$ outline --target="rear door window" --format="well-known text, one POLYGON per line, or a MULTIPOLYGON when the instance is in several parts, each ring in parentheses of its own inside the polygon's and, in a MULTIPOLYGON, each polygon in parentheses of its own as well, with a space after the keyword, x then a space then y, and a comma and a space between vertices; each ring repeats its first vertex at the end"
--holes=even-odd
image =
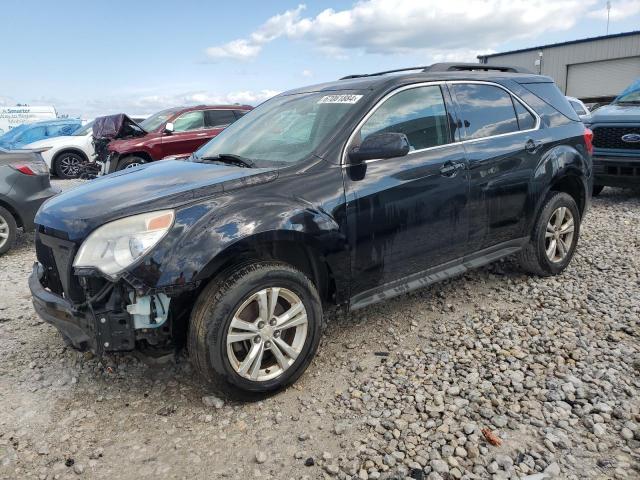
POLYGON ((474 139, 515 132, 520 130, 511 94, 496 86, 481 84, 454 84, 453 89, 460 108, 461 116, 465 126, 467 139, 474 139))
POLYGON ((404 90, 392 96, 381 105, 369 118, 360 129, 360 137, 363 141, 367 136, 378 133, 404 133, 408 139, 412 150, 418 150, 450 143, 447 112, 441 90, 439 86, 425 86, 404 90))
POLYGON ((184 132, 204 128, 204 116, 202 111, 191 111, 183 114, 174 120, 174 132, 184 132))
POLYGON ((223 127, 228 125, 234 122, 237 119, 232 110, 207 110, 205 113, 205 121, 207 128, 223 127))

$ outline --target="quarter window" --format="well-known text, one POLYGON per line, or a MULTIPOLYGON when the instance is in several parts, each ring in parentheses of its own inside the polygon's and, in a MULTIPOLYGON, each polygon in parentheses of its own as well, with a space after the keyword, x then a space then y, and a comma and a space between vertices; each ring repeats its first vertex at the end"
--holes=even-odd
POLYGON ((518 121, 519 129, 522 130, 529 130, 535 128, 536 120, 529 110, 526 109, 522 103, 515 98, 512 97, 518 121))
POLYGON ((231 124, 237 119, 232 110, 209 110, 205 112, 205 122, 208 128, 218 127, 222 127, 231 124))
POLYGON ((373 134, 380 133, 404 133, 408 139, 412 150, 418 150, 450 143, 450 138, 448 124, 448 118, 442 93, 439 86, 426 86, 407 89, 392 96, 381 105, 361 127, 360 136, 362 140, 373 134))
POLYGON ((183 114, 176 118, 174 122, 174 132, 182 132, 204 128, 204 117, 202 111, 191 111, 183 114))
POLYGON ((504 90, 495 86, 479 84, 455 84, 453 88, 458 102, 466 130, 466 139, 473 139, 514 132, 520 129, 517 120, 511 95, 504 90))

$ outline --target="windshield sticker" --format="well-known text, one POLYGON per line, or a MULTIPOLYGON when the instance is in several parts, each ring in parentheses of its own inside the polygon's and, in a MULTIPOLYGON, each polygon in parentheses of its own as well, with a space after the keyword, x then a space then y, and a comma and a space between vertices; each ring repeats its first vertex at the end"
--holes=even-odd
POLYGON ((360 100, 363 95, 357 95, 343 94, 341 95, 327 95, 322 97, 317 103, 320 104, 354 104, 360 100))

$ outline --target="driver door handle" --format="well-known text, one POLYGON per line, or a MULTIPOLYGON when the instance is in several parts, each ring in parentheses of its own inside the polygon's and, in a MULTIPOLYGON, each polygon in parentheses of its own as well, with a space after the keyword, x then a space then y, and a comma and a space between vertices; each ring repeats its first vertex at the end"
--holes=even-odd
POLYGON ((447 161, 441 166, 440 171, 440 175, 447 177, 454 177, 457 175, 458 171, 466 169, 466 164, 462 161, 447 161))

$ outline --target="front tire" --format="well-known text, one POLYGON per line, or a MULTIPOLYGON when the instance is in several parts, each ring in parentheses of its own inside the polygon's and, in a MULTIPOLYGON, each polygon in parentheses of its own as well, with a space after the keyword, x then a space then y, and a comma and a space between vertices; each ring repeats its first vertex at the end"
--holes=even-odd
POLYGON ((62 152, 55 157, 54 164, 54 171, 57 177, 63 179, 73 179, 79 177, 81 168, 86 161, 81 155, 71 152, 62 152))
POLYGON ((116 171, 119 171, 136 167, 142 165, 146 162, 144 158, 137 156, 133 155, 129 155, 121 159, 118 164, 116 171))
POLYGON ((16 238, 17 226, 15 219, 11 213, 4 208, 0 206, 0 255, 2 255, 10 250, 15 243, 16 238))
POLYGON ((533 233, 530 240, 519 254, 519 260, 521 267, 526 271, 541 276, 559 275, 570 263, 577 245, 580 229, 580 213, 574 199, 565 192, 550 192, 544 204, 536 221, 533 233))
POLYGON ((220 277, 213 279, 200 295, 192 312, 188 337, 189 356, 196 369, 208 380, 214 380, 217 374, 234 386, 245 391, 263 393, 279 390, 295 382, 307 368, 317 350, 321 334, 322 310, 320 299, 316 287, 304 274, 288 265, 268 262, 258 262, 241 266, 237 271, 224 274, 220 277))

